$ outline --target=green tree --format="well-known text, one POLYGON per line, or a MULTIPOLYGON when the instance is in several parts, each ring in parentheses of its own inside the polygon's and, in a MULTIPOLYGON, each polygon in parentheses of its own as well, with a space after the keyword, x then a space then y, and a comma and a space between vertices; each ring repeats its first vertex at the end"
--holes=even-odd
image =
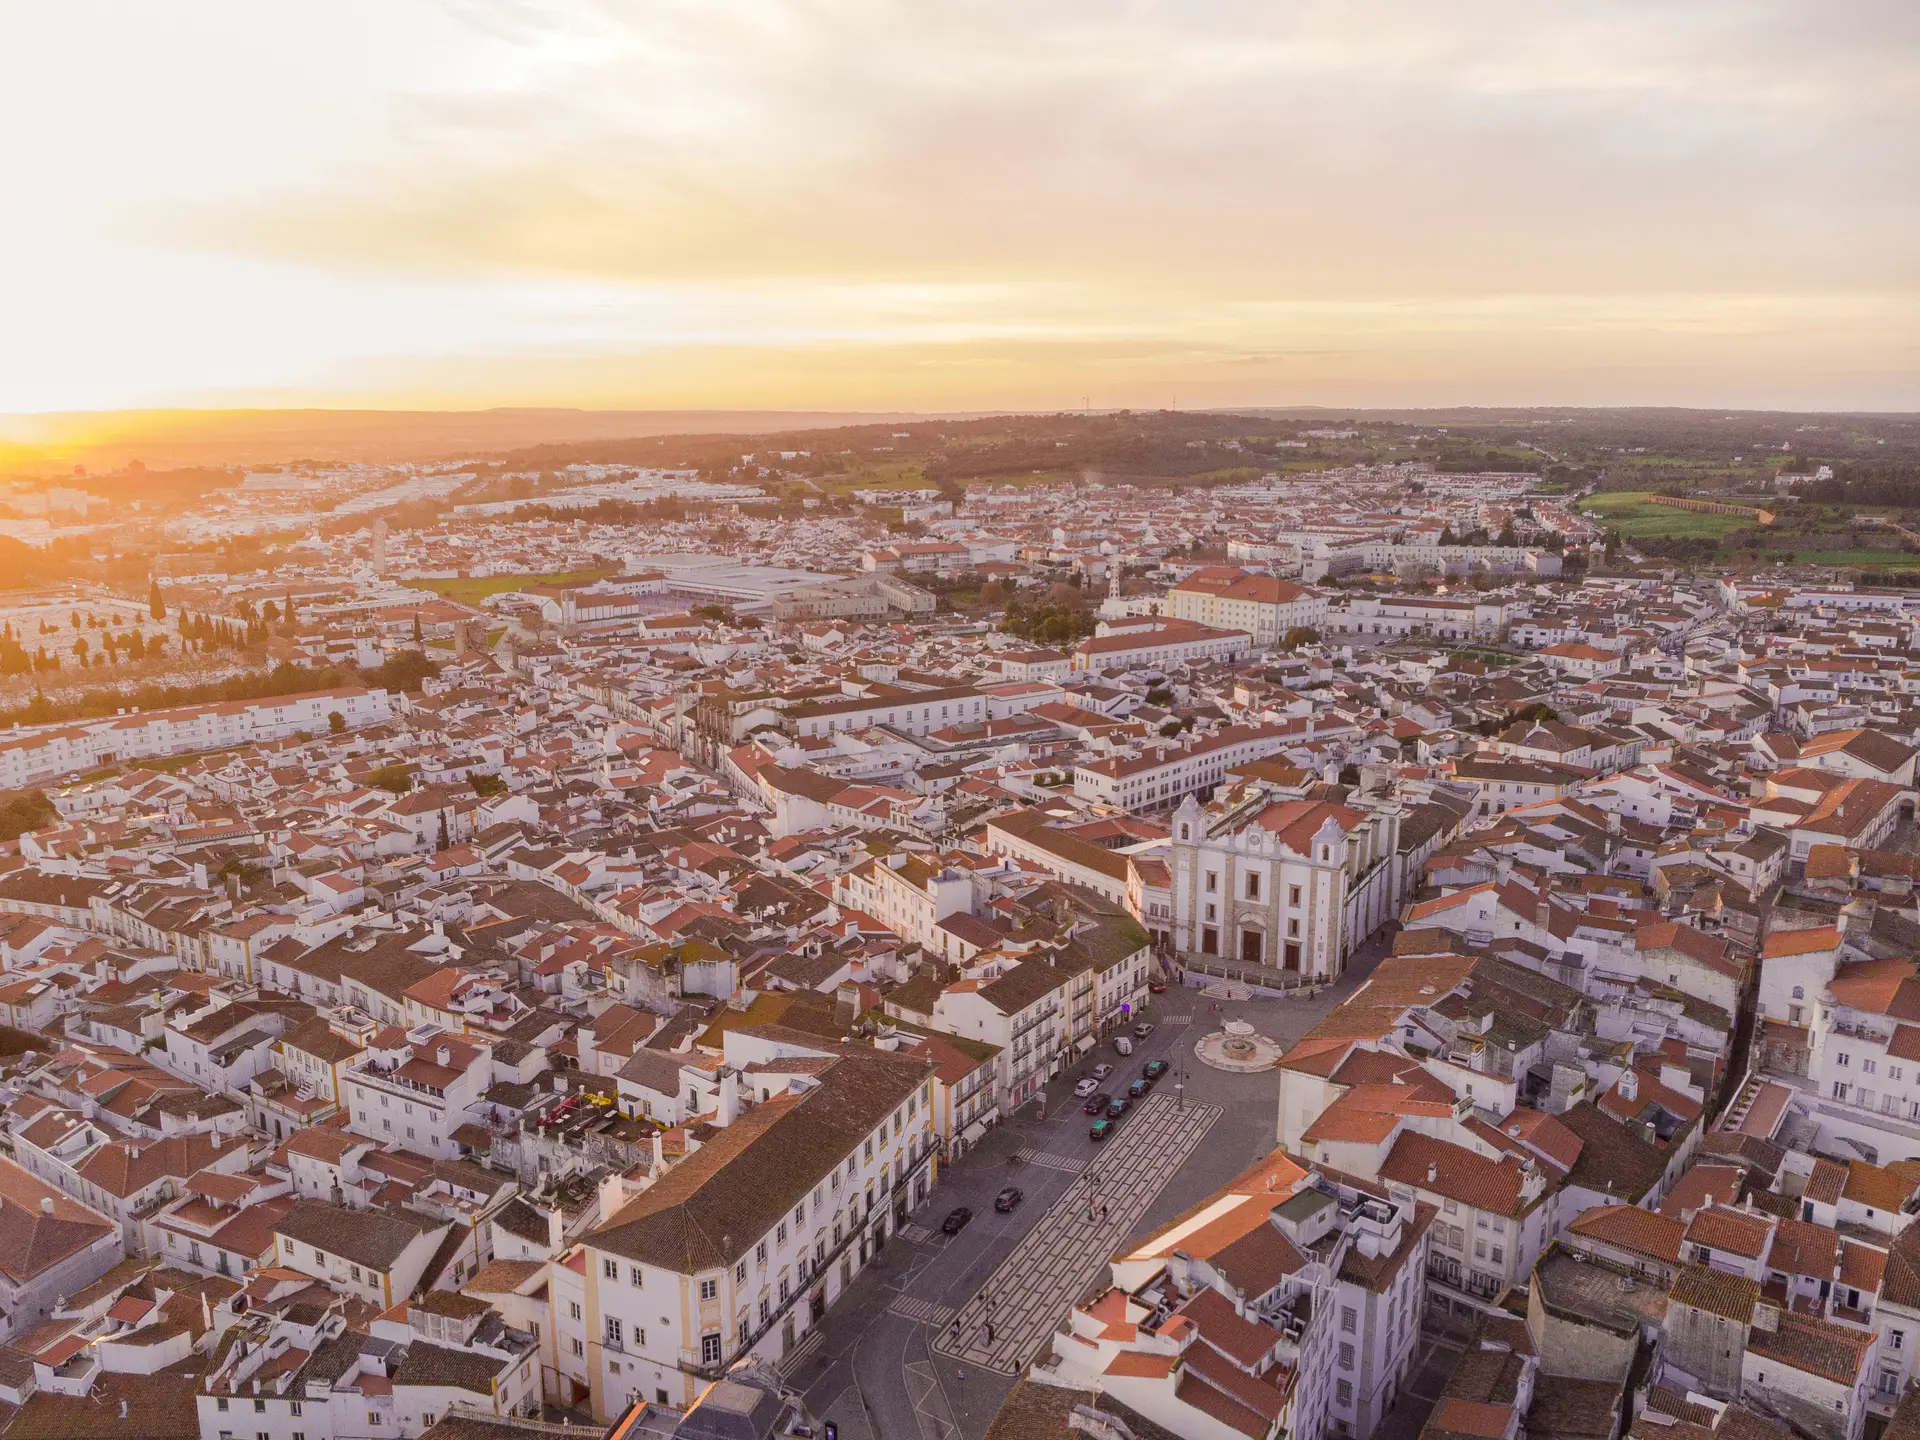
POLYGON ((1302 645, 1318 643, 1321 637, 1318 631, 1312 627, 1296 626, 1286 631, 1281 640, 1281 648, 1291 652, 1302 645))
POLYGON ((164 619, 166 612, 166 607, 158 579, 156 577, 151 580, 148 607, 151 617, 156 620, 164 619))
POLYGON ((367 782, 370 786, 386 790, 397 795, 407 794, 413 787, 413 776, 412 767, 402 762, 379 767, 368 775, 367 782))
POLYGON ((329 713, 328 719, 329 731, 333 734, 339 734, 344 733, 347 727, 346 721, 342 712, 336 710, 329 713))
POLYGON ((51 827, 60 824, 59 813, 41 790, 31 789, 0 795, 0 840, 10 841, 27 832, 51 827))

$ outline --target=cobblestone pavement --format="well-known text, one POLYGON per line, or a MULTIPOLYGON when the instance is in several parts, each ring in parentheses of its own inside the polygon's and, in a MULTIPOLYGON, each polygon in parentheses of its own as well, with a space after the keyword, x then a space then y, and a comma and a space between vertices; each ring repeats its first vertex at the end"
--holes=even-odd
MULTIPOLYGON (((971 1304, 983 1315, 985 1298, 1010 1278, 1006 1263, 1033 1231, 1085 1210, 1069 1198, 1097 1169, 1118 1185, 1129 1128, 1150 1120, 1144 1104, 1110 1141, 1096 1146, 1072 1089, 1082 1070, 1075 1066, 1048 1086, 1045 1118, 1035 1119, 1030 1108, 996 1128, 964 1159, 944 1172, 929 1199, 783 1367, 816 1415, 836 1421, 842 1440, 980 1440, 1014 1379, 991 1363, 1005 1333, 996 1317, 994 1349, 981 1359, 951 1353, 953 1321, 971 1304), (972 1208, 973 1222, 952 1240, 937 1232, 942 1218, 957 1204, 972 1208), (992 1211, 993 1196, 1008 1183, 1025 1191, 1025 1202, 1009 1215, 992 1211)), ((1152 999, 1147 1016, 1158 1028, 1127 1058, 1104 1046, 1085 1063, 1104 1060, 1117 1068, 1108 1085, 1124 1085, 1149 1059, 1167 1059, 1173 1067, 1151 1099, 1170 1098, 1178 1085, 1190 1109, 1205 1106, 1217 1116, 1200 1142, 1138 1209, 1118 1210, 1109 1195, 1109 1222, 1082 1235, 1097 1256, 1077 1294, 1062 1271, 1051 1311, 1034 1298, 1031 1325, 1045 1325, 1019 1359, 1024 1362, 1074 1301, 1100 1279, 1100 1262, 1213 1192, 1274 1146, 1277 1115, 1277 1074, 1225 1074, 1194 1061, 1191 1044, 1230 1019, 1241 1019, 1287 1048, 1362 983, 1391 944, 1389 929, 1357 953, 1340 981, 1317 994, 1219 1002, 1179 985, 1152 999)), ((963 1340, 984 1343, 984 1319, 963 1340)))
POLYGON ((1107 1260, 1223 1113, 1218 1105, 1181 1101, 1157 1091, 1121 1122, 1120 1132, 1093 1163, 1053 1204, 953 1319, 933 1349, 956 1360, 1014 1376, 1031 1360, 1072 1303, 1100 1278, 1107 1260))

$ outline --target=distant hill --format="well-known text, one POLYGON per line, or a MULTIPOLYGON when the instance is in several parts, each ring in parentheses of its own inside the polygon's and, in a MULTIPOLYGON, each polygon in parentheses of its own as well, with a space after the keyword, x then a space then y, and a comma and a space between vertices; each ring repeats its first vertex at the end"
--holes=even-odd
POLYGON ((929 417, 896 412, 653 411, 501 408, 471 411, 287 410, 77 412, 0 416, 0 469, 27 471, 80 465, 113 471, 138 458, 151 470, 210 465, 268 465, 297 460, 442 460, 536 447, 669 434, 750 434, 864 424, 896 423, 929 417))

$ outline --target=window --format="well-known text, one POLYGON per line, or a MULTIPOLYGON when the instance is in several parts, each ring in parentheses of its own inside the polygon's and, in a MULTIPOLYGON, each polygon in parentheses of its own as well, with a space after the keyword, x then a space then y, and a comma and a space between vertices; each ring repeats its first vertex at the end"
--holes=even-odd
POLYGON ((576 1356, 582 1356, 584 1352, 583 1342, 580 1338, 576 1337, 571 1340, 571 1345, 572 1353, 576 1356))
POLYGON ((219 1397, 216 1403, 217 1411, 221 1413, 226 1413, 229 1409, 229 1399, 226 1397, 219 1397))
POLYGON ((1444 1211, 1449 1215, 1458 1213, 1458 1207, 1457 1202, 1447 1198, 1444 1202, 1444 1211))
POLYGON ((710 1365, 718 1363, 721 1358, 721 1338, 716 1332, 701 1336, 701 1356, 703 1364, 710 1365))
POLYGON ((1356 1354, 1354 1345, 1349 1342, 1341 1342, 1339 1347, 1338 1367, 1343 1370, 1353 1370, 1356 1354))
POLYGON ((1292 906, 1299 906, 1301 902, 1301 886, 1291 884, 1288 888, 1288 903, 1292 906))
POLYGON ((253 1401, 253 1408, 255 1413, 266 1413, 267 1409, 267 1401, 263 1398, 255 1398, 253 1401))
POLYGON ((630 1266, 629 1275, 631 1285, 636 1288, 642 1288, 644 1284, 644 1272, 642 1266, 636 1264, 630 1266))
POLYGON ((1861 1068, 1864 1073, 1871 1074, 1876 1073, 1877 1067, 1875 1059, 1868 1057, 1864 1057, 1861 1068))
POLYGON ((1487 1244, 1485 1240, 1478 1240, 1475 1242, 1474 1253, 1477 1258, 1483 1259, 1487 1258, 1487 1244))
POLYGON ((706 1278, 699 1281, 699 1298, 704 1301, 710 1301, 717 1298, 717 1280, 712 1278, 706 1278))
POLYGON ((759 1300, 758 1305, 759 1320, 763 1325, 771 1320, 771 1304, 768 1296, 762 1295, 759 1300))
POLYGON ((1218 889, 1218 876, 1216 872, 1209 871, 1205 873, 1205 893, 1216 893, 1218 889))
POLYGON ((1791 998, 1795 1000, 1803 1000, 1805 997, 1803 986, 1796 985, 1792 989, 1791 998))
POLYGON ((605 1278, 616 1281, 619 1277, 619 1266, 616 1260, 609 1258, 603 1260, 603 1274, 605 1278))
POLYGON ((608 1347, 616 1350, 623 1347, 623 1324, 620 1318, 610 1316, 605 1318, 605 1340, 608 1347))
POLYGON ((1849 1086, 1844 1082, 1834 1082, 1832 1089, 1832 1098, 1844 1101, 1847 1097, 1849 1086))
POLYGON ((737 1263, 735 1274, 737 1284, 745 1284, 747 1271, 746 1262, 743 1260, 737 1263))
POLYGON ((294 1417, 298 1417, 302 1416, 303 1412, 302 1402, 295 1400, 290 1403, 290 1414, 294 1417))
POLYGON ((1850 1055, 1846 1052, 1837 1052, 1835 1062, 1838 1067, 1845 1068, 1850 1065, 1850 1055))
POLYGON ((1341 1313, 1340 1328, 1343 1333, 1350 1334, 1356 1333, 1357 1323, 1357 1312, 1355 1308, 1350 1306, 1343 1306, 1341 1313))
POLYGON ((569 1302, 570 1318, 576 1321, 582 1319, 582 1310, 580 1302, 569 1302))
POLYGON ((1889 1335, 1890 1348, 1897 1351, 1902 1349, 1904 1344, 1904 1332, 1898 1329, 1890 1329, 1889 1335))
POLYGON ((1490 1257, 1493 1263, 1498 1264, 1503 1262, 1503 1247, 1497 1244, 1491 1247, 1491 1253, 1490 1257))
POLYGON ((767 1260, 767 1248, 766 1243, 763 1239, 756 1247, 755 1259, 757 1265, 764 1267, 767 1260))
POLYGON ((1246 899, 1255 900, 1260 899, 1260 876, 1256 873, 1249 873, 1246 878, 1246 899))
POLYGON ((1343 1406, 1350 1406, 1352 1402, 1353 1392, 1352 1382, 1341 1380, 1336 1383, 1336 1395, 1337 1403, 1343 1406))

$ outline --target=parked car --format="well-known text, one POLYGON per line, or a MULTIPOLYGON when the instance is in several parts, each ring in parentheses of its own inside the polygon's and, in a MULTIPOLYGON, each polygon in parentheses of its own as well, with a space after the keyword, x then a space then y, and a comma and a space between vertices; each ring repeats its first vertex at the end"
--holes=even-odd
POLYGON ((1148 986, 1150 993, 1157 994, 1165 993, 1168 984, 1162 980, 1150 980, 1148 986))
POLYGON ((942 1233, 948 1236, 957 1236, 967 1225, 971 1219, 970 1207, 962 1206, 954 1209, 944 1219, 941 1226, 942 1233))
POLYGON ((1090 1128, 1090 1138, 1097 1142, 1107 1139, 1115 1128, 1114 1122, 1104 1117, 1095 1121, 1090 1128))
POLYGON ((1133 1049, 1133 1042, 1127 1035, 1119 1035, 1114 1038, 1113 1043, 1116 1052, 1123 1056, 1131 1056, 1133 1049))
POLYGON ((1127 1098, 1137 1101, 1145 1097, 1152 1088, 1152 1083, 1144 1078, 1137 1078, 1130 1083, 1127 1090, 1127 1098))
POLYGON ((1149 1037, 1155 1031, 1155 1026, 1149 1022, 1142 1021, 1134 1026, 1133 1032, 1135 1037, 1142 1039, 1149 1037))
POLYGON ((1106 1113, 1107 1118, 1114 1120, 1120 1119, 1128 1112, 1130 1103, 1126 1097, 1122 1096, 1113 1099, 1109 1102, 1106 1113))
POLYGON ((1098 1079, 1088 1078, 1078 1082, 1074 1089, 1075 1096, 1082 1099, 1094 1093, 1099 1087, 1098 1079))
POLYGON ((1018 1187, 1008 1186, 997 1195, 994 1202, 994 1209, 1000 1213, 1009 1213, 1019 1205, 1024 1198, 1023 1193, 1018 1187))
POLYGON ((1097 1115, 1103 1113, 1111 1097, 1103 1092, 1096 1092, 1087 1098, 1083 1106, 1083 1113, 1097 1115))
POLYGON ((1103 1062, 1094 1066, 1091 1072, 1094 1079, 1103 1081, 1113 1074, 1115 1068, 1110 1064, 1103 1062))
POLYGON ((1156 1083, 1169 1069, 1169 1063, 1163 1059, 1156 1059, 1148 1062, 1143 1071, 1144 1078, 1156 1083))

